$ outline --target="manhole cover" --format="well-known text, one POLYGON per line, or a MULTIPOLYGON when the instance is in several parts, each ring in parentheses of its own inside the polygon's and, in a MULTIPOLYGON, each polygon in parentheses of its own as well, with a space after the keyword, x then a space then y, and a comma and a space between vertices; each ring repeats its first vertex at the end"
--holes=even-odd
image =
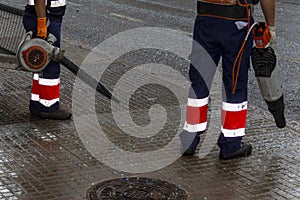
POLYGON ((153 179, 137 177, 133 177, 131 178, 124 178, 111 180, 102 182, 95 185, 90 188, 87 193, 87 199, 92 200, 126 200, 130 199, 133 200, 187 200, 187 195, 183 189, 173 184, 157 179, 153 179))

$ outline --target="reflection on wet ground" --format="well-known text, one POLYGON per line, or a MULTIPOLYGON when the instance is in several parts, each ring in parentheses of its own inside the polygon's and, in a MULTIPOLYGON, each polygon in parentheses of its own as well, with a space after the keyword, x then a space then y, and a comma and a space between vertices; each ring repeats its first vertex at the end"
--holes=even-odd
MULTIPOLYGON (((203 158, 197 155, 188 158, 184 157, 179 158, 170 165, 158 170, 138 174, 121 171, 108 167, 98 160, 86 149, 77 133, 73 120, 62 122, 32 118, 27 111, 27 105, 30 93, 30 74, 6 70, 1 70, 1 95, 0 158, 0 194, 2 199, 85 199, 87 191, 91 186, 103 181, 119 178, 138 176, 159 179, 172 183, 186 191, 190 199, 275 199, 279 198, 297 199, 300 195, 299 158, 300 146, 299 129, 289 125, 284 129, 279 130, 275 126, 273 120, 267 112, 255 106, 249 107, 248 130, 246 140, 252 142, 254 149, 251 157, 228 161, 218 160, 218 150, 215 144, 215 140, 206 140, 206 144, 210 142, 208 154, 203 158)), ((108 101, 103 97, 97 95, 95 106, 100 125, 104 126, 112 140, 118 147, 125 148, 129 151, 141 152, 142 144, 137 144, 133 147, 128 139, 118 132, 117 125, 108 119, 109 107, 108 101)), ((73 75, 63 69, 62 76, 62 105, 71 111, 73 75)), ((139 117, 134 119, 137 124, 144 125, 149 124, 149 105, 155 103, 146 98, 137 107, 133 106, 131 112, 139 117)), ((121 158, 114 149, 107 149, 98 146, 99 153, 105 153, 111 160, 119 160, 120 166, 133 157, 121 158)), ((161 144, 172 139, 175 134, 167 134, 147 140, 152 147, 148 149, 161 148, 161 144)), ((178 124, 171 124, 164 131, 173 132, 178 124)), ((167 113, 173 110, 172 106, 176 106, 171 103, 165 107, 167 113)), ((86 136, 91 131, 98 132, 92 127, 86 130, 86 136)), ((219 98, 218 93, 211 98, 219 98)), ((211 114, 216 109, 212 105, 211 114)), ((151 117, 156 115, 154 110, 151 117)), ((168 115, 172 120, 172 113, 168 115)), ((140 163, 131 163, 138 166, 140 163)), ((157 160, 158 163, 164 160, 157 160)), ((141 158, 140 162, 145 162, 141 158)))
MULTIPOLYGON (((87 190, 101 182, 123 178, 146 177, 169 182, 186 191, 189 199, 300 199, 300 180, 299 165, 300 161, 299 90, 299 38, 295 37, 299 31, 299 24, 293 22, 297 17, 297 7, 292 4, 292 0, 280 0, 278 4, 278 41, 276 46, 280 66, 287 70, 282 71, 286 92, 288 126, 283 129, 277 129, 270 114, 265 109, 265 105, 260 95, 252 71, 250 71, 249 92, 249 107, 246 140, 253 144, 253 153, 250 157, 226 161, 219 160, 215 137, 219 127, 216 117, 219 113, 219 94, 212 94, 212 104, 210 110, 210 129, 212 134, 203 135, 201 139, 202 143, 194 157, 178 157, 178 147, 173 135, 180 128, 178 114, 181 107, 168 90, 147 85, 133 93, 129 106, 131 109, 129 113, 123 112, 116 113, 121 117, 129 115, 134 123, 142 127, 143 133, 134 133, 139 139, 123 134, 121 130, 131 130, 131 125, 114 122, 111 112, 111 104, 101 95, 88 94, 83 88, 79 88, 82 104, 74 103, 72 98, 75 76, 62 67, 61 88, 61 100, 63 107, 71 111, 76 108, 83 117, 92 111, 96 111, 96 118, 108 138, 118 149, 105 144, 103 135, 98 135, 99 127, 87 120, 82 132, 78 132, 78 121, 72 120, 64 122, 32 118, 28 111, 28 101, 30 97, 31 81, 31 73, 0 69, 0 199, 38 199, 64 199, 68 200, 87 199, 87 190), (90 97, 95 97, 95 109, 86 111, 84 102, 88 102, 90 97), (166 152, 158 152, 157 156, 146 160, 147 153, 166 146, 166 152), (162 122, 169 124, 161 130, 156 127, 162 122), (160 131, 159 137, 150 134, 152 130, 160 131), (86 141, 84 137, 95 137, 95 141, 86 141), (287 34, 288 28, 292 28, 293 34, 287 34), (137 153, 146 153, 139 158, 137 153), (102 145, 95 143, 97 138, 102 145), (138 165, 148 168, 139 169, 138 165), (133 173, 138 168, 140 173, 133 173), (158 102, 163 106, 155 106, 158 102)), ((175 62, 174 68, 187 78, 187 61, 175 58, 171 53, 162 54, 151 50, 143 50, 118 59, 110 67, 102 81, 109 87, 134 66, 146 62, 164 60, 164 55, 168 58, 165 64, 171 65, 175 62), (145 55, 144 60, 138 60, 145 55)), ((99 33, 87 38, 73 33, 74 26, 84 29, 84 33, 98 31, 99 27, 92 30, 78 25, 92 20, 79 21, 78 15, 86 11, 74 1, 69 6, 69 14, 65 19, 71 22, 65 30, 70 38, 76 41, 82 37, 82 43, 94 44, 97 39, 92 37, 106 38, 99 33)), ((142 84, 144 75, 155 77, 155 71, 135 71, 134 77, 126 80, 126 84, 121 94, 131 92, 137 81, 142 84)), ((63 45, 71 59, 79 63, 90 52, 64 41, 63 45)), ((99 23, 102 30, 103 23, 109 24, 103 32, 111 34, 122 30, 113 28, 134 28, 137 22, 125 23, 114 15, 114 25, 105 21, 99 23)), ((190 31, 192 12, 187 16, 182 12, 183 6, 178 17, 186 17, 181 28, 185 31, 190 31)), ((177 86, 173 74, 164 74, 164 79, 177 86)), ((116 3, 127 4, 131 1, 114 1, 116 3)), ((149 10, 162 6, 157 4, 149 10)), ((149 16, 147 23, 152 24, 149 16)), ((174 25, 166 22, 162 25, 174 25)), ((165 9, 167 14, 171 9, 165 9)), ((90 16, 85 13, 85 19, 90 16)), ((123 4, 122 9, 128 8, 123 4)), ((133 12, 140 13, 140 9, 133 12)), ((138 2, 135 6, 142 5, 138 2)), ((142 17, 140 15, 130 17, 142 17)))

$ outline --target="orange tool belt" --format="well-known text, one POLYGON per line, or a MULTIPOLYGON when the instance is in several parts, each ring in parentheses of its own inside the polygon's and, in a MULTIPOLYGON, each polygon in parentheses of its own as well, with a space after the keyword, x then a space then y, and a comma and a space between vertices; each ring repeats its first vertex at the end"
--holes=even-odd
POLYGON ((236 20, 247 20, 249 16, 249 14, 252 15, 252 11, 251 7, 245 5, 240 3, 236 0, 199 0, 197 3, 197 11, 198 15, 205 16, 206 16, 229 19, 236 20), (250 10, 246 10, 249 9, 250 7, 250 10))

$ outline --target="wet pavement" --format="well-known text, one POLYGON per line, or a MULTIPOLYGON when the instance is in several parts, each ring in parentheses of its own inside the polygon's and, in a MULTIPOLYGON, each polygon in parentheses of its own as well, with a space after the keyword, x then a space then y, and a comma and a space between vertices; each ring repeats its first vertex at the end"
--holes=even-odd
MULTIPOLYGON (((145 153, 160 149, 172 143, 179 126, 180 107, 184 105, 174 101, 174 96, 165 88, 149 84, 134 92, 135 86, 144 82, 143 77, 153 76, 156 72, 140 69, 134 72, 134 77, 126 76, 125 87, 121 92, 121 101, 128 92, 133 94, 129 104, 132 121, 143 129, 141 135, 126 135, 121 130, 131 130, 132 124, 118 123, 113 119, 111 104, 105 97, 86 91, 84 86, 76 84, 75 76, 62 66, 61 85, 61 103, 64 108, 77 113, 73 120, 63 121, 43 120, 31 117, 28 110, 28 101, 30 97, 31 73, 17 71, 0 68, 0 199, 64 199, 68 200, 87 199, 87 191, 100 182, 129 177, 146 177, 166 181, 184 189, 190 200, 210 199, 300 199, 300 165, 299 86, 300 29, 298 11, 300 3, 290 0, 277 0, 277 37, 276 50, 282 72, 282 77, 285 87, 287 127, 283 129, 277 129, 259 93, 253 71, 250 71, 249 90, 249 107, 246 140, 253 144, 253 153, 250 157, 226 161, 218 160, 218 150, 214 134, 202 135, 202 143, 194 157, 176 157, 177 146, 171 145, 167 151, 174 149, 174 153, 169 153, 171 160, 162 151, 157 157, 136 159, 134 154, 145 153), (99 123, 105 134, 118 149, 105 145, 105 138, 95 137, 99 127, 88 121, 81 124, 78 120, 95 112, 99 123), (94 107, 86 111, 85 103, 95 97, 94 107), (131 170, 150 162, 149 169, 131 170), (168 125, 160 130, 155 130, 161 121, 168 125), (74 87, 78 90, 79 99, 75 99, 74 87), (91 141, 89 137, 94 137, 95 141, 91 141), (158 137, 152 134, 157 131, 158 137), (125 150, 120 154, 119 149, 125 150)), ((189 36, 192 28, 195 1, 144 0, 140 1, 115 0, 107 1, 86 1, 76 0, 70 1, 63 29, 63 45, 67 56, 77 63, 85 63, 91 49, 114 34, 137 27, 156 26, 175 29, 189 36), (96 16, 90 13, 99 13, 96 16)), ((162 53, 150 49, 127 54, 117 59, 110 67, 101 81, 112 90, 120 78, 137 65, 153 62, 171 65, 185 77, 187 76, 187 62, 169 53, 162 53)), ((216 92, 212 96, 212 104, 210 110, 210 130, 219 129, 213 114, 218 113, 220 93, 216 92)), ((162 77, 172 86, 182 88, 173 78, 177 75, 173 72, 162 77)), ((128 115, 122 109, 118 114, 125 122, 128 115)), ((100 54, 97 59, 105 61, 110 55, 100 54)), ((11 5, 21 8, 21 4, 10 1, 11 5)), ((258 7, 257 19, 262 18, 258 7)), ((9 65, 0 63, 1 67, 9 65)), ((181 95, 185 95, 184 90, 181 95)))

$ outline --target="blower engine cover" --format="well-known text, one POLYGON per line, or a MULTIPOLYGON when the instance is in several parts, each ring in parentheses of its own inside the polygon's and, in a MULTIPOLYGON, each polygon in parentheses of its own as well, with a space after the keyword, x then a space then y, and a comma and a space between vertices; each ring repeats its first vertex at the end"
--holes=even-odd
POLYGON ((53 35, 49 35, 47 41, 39 38, 32 38, 32 32, 28 32, 23 39, 18 48, 17 53, 18 64, 26 70, 33 72, 39 72, 43 70, 47 65, 50 61, 53 53, 54 48, 52 44, 54 43, 56 39, 53 35))

